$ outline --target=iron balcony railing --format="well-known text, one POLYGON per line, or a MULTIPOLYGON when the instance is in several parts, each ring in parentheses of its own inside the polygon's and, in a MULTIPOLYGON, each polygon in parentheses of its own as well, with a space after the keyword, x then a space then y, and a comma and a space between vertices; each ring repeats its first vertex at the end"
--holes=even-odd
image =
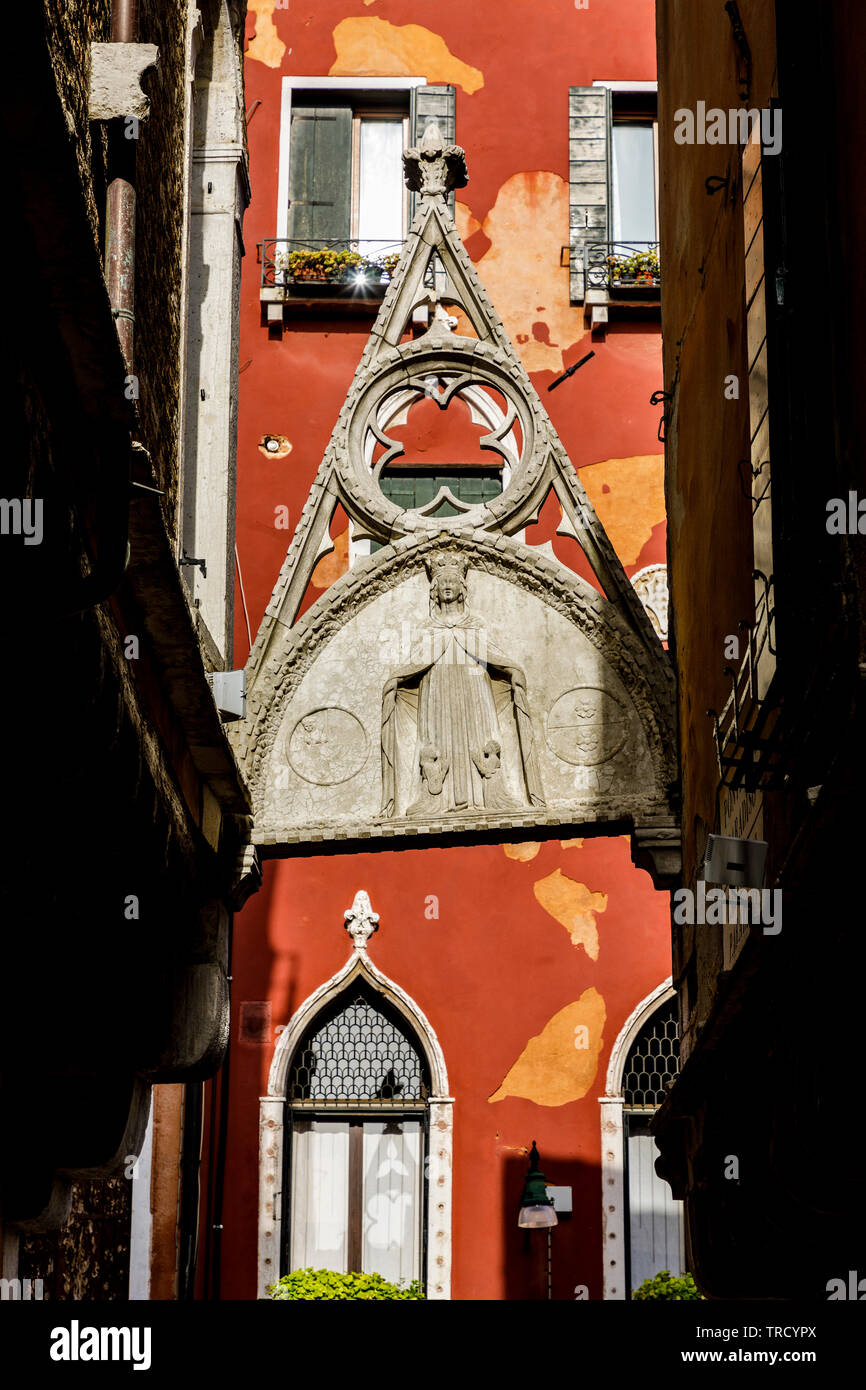
POLYGON ((583 243, 584 284, 586 290, 606 290, 610 292, 632 292, 649 296, 660 287, 659 242, 601 241, 583 243))
POLYGON ((403 241, 343 239, 318 240, 311 239, 269 238, 261 242, 261 284, 263 288, 285 289, 287 293, 315 290, 316 286, 328 286, 339 291, 370 296, 384 294, 402 249, 403 241))
POLYGON ((775 668, 775 597, 774 578, 756 570, 753 578, 762 580, 764 596, 758 601, 755 624, 742 621, 739 626, 746 634, 746 651, 737 669, 727 665, 725 672, 731 682, 731 692, 721 712, 708 708, 707 717, 712 719, 720 781, 724 787, 767 790, 781 785, 785 770, 783 753, 791 746, 791 718, 782 719, 777 686, 772 682, 764 695, 759 694, 759 670, 769 655, 775 668))

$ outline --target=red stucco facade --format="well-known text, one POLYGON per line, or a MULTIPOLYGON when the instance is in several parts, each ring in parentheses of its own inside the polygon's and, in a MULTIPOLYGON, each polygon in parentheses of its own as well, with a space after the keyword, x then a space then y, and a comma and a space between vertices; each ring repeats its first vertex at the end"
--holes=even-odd
MULTIPOLYGON (((670 972, 668 901, 631 862, 627 836, 516 846, 490 845, 305 857, 265 863, 263 887, 235 920, 230 1103, 222 1245, 222 1298, 255 1298, 259 1096, 264 1095, 278 1027, 345 963, 352 946, 341 925, 357 889, 366 889, 382 922, 369 947, 372 960, 422 1008, 441 1044, 454 1103, 452 1298, 497 1300, 545 1297, 543 1236, 517 1230, 517 1210, 529 1144, 536 1139, 549 1182, 573 1187, 574 1215, 562 1219, 553 1237, 553 1297, 572 1300, 579 1285, 602 1297, 602 1210, 600 1106, 611 1047, 630 1013, 670 972), (580 1097, 552 1104, 568 1041, 555 1017, 589 991, 601 997, 600 1049, 591 1083, 580 1097), (262 1042, 239 1042, 240 1003, 271 1001, 272 1035, 262 1042), (511 1094, 491 1100, 509 1074, 511 1094)), ((419 75, 457 87, 457 140, 466 149, 471 183, 458 194, 458 227, 629 575, 666 559, 658 408, 648 398, 662 384, 659 320, 621 317, 593 341, 581 305, 571 305, 557 248, 568 243, 568 88, 595 82, 654 80, 654 15, 651 0, 577 8, 572 0, 501 0, 487 22, 477 6, 446 0, 422 12, 405 0, 324 0, 276 9, 272 0, 251 1, 247 25, 246 97, 253 197, 244 228, 247 252, 242 290, 239 402, 238 553, 252 634, 262 617, 291 536, 369 332, 372 316, 295 316, 276 332, 262 321, 255 244, 276 234, 281 78, 288 75, 419 75), (292 452, 273 459, 258 446, 267 433, 288 438, 292 452), (552 380, 592 348, 595 358, 549 395, 552 380), (280 507, 288 507, 289 531, 274 525, 280 507)), ((556 555, 588 578, 590 572, 574 541, 554 536, 559 510, 551 498, 526 543, 552 542, 556 555)), ((324 586, 340 572, 345 516, 338 510, 332 529, 336 550, 315 577, 324 586)), ((238 593, 234 665, 243 666, 250 646, 238 593)), ((419 448, 437 445, 420 420, 419 448)))

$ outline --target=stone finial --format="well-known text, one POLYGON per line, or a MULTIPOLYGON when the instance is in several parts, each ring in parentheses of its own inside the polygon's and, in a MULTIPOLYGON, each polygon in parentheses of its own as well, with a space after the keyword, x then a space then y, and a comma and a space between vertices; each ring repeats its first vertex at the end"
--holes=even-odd
POLYGON ((446 196, 453 189, 465 187, 468 182, 465 155, 465 151, 458 145, 445 145, 438 126, 431 122, 425 129, 420 146, 407 149, 403 152, 404 180, 409 190, 425 196, 446 196))
POLYGON ((369 938, 378 929, 379 915, 372 911, 370 899, 366 891, 360 890, 356 893, 352 906, 345 910, 345 928, 352 938, 356 952, 365 952, 369 938))

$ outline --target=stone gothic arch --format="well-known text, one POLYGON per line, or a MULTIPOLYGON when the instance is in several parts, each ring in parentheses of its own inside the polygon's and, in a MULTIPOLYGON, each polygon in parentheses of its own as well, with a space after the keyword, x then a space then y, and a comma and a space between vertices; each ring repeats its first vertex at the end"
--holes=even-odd
POLYGON ((360 889, 346 915, 346 928, 355 944, 346 964, 302 1003, 279 1036, 270 1068, 267 1095, 260 1100, 259 1222, 258 1227, 258 1299, 267 1298, 267 1286, 278 1278, 284 1204, 282 1181, 284 1171, 285 1125, 288 1074, 294 1054, 317 1018, 355 982, 362 981, 391 1006, 421 1047, 430 1079, 429 1116, 429 1160, 427 1225, 428 1229, 426 1276, 428 1300, 450 1299, 451 1249, 451 1186, 453 1098, 449 1095, 447 1069, 438 1038, 423 1012, 405 992, 374 965, 366 949, 370 937, 378 926, 378 915, 373 913, 367 893, 360 889))
POLYGON ((407 186, 419 195, 417 213, 283 564, 247 664, 248 716, 230 731, 254 795, 254 841, 263 856, 287 855, 298 845, 377 846, 542 827, 599 834, 616 822, 631 832, 634 859, 666 885, 678 869, 674 696, 671 663, 455 230, 447 193, 467 183, 464 154, 430 125, 419 148, 404 153, 407 186), (443 410, 460 397, 486 432, 478 443, 498 460, 503 490, 483 501, 463 502, 444 486, 424 505, 393 501, 380 484, 387 470, 400 462, 404 447, 388 430, 425 395, 443 410), (355 536, 379 545, 376 555, 362 557, 298 619, 316 561, 332 547, 329 526, 339 504, 351 519, 355 536), (599 590, 550 554, 517 539, 552 493, 563 514, 559 532, 578 543, 598 580, 599 590), (407 336, 420 309, 430 325, 420 336, 407 336), (456 307, 466 316, 474 337, 457 332, 456 307))

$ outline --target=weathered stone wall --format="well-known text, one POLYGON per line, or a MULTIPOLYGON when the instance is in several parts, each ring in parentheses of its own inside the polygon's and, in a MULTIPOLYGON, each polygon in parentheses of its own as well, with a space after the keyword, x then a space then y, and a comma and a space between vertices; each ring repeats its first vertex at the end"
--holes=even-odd
POLYGON ((140 9, 139 40, 159 46, 159 65, 145 74, 142 84, 151 101, 149 120, 140 124, 137 148, 136 305, 135 370, 139 380, 142 441, 151 453, 159 487, 163 489, 162 510, 167 529, 172 539, 176 532, 179 461, 179 429, 184 188, 186 161, 184 149, 184 72, 186 29, 186 5, 181 1, 145 0, 140 9))
POLYGON ((106 144, 104 127, 89 123, 88 104, 90 77, 90 43, 110 41, 111 0, 44 0, 47 36, 53 57, 58 92, 74 144, 90 220, 97 243, 101 248, 104 219, 106 144))
POLYGON ((138 204, 137 356, 142 385, 138 421, 124 395, 124 368, 102 272, 107 136, 104 125, 88 123, 90 43, 107 41, 110 4, 50 3, 21 14, 21 62, 5 86, 2 114, 10 157, 10 197, 42 273, 11 279, 7 296, 16 356, 4 397, 9 495, 44 502, 43 543, 25 546, 18 535, 3 536, 4 631, 20 677, 0 694, 0 719, 14 732, 3 763, 17 822, 16 870, 2 880, 3 920, 11 923, 0 970, 0 1041, 5 1059, 1 1107, 0 1198, 5 1228, 26 1230, 21 1276, 43 1277, 57 1298, 125 1298, 128 1273, 129 1197, 123 1162, 142 1142, 150 1079, 213 1074, 227 1041, 227 902, 235 864, 234 822, 220 815, 243 794, 204 674, 199 647, 171 550, 177 488, 184 204, 183 58, 188 8, 184 0, 156 0, 142 5, 140 39, 159 46, 162 66, 149 77, 152 116, 136 141, 138 204), (136 454, 139 477, 166 490, 163 499, 127 487, 130 436, 141 440, 153 457, 155 480, 136 454), (75 1187, 67 1224, 68 1183, 57 1172, 105 1175, 75 1187), (221 761, 223 777, 201 770, 202 747, 221 761), (63 1224, 62 1233, 46 1242, 32 1233, 63 1224), (123 573, 127 536, 132 558, 123 573))
POLYGON ((22 1237, 19 1259, 20 1279, 42 1279, 44 1300, 127 1301, 129 1293, 131 1181, 121 1177, 73 1184, 70 1219, 60 1231, 22 1237))

